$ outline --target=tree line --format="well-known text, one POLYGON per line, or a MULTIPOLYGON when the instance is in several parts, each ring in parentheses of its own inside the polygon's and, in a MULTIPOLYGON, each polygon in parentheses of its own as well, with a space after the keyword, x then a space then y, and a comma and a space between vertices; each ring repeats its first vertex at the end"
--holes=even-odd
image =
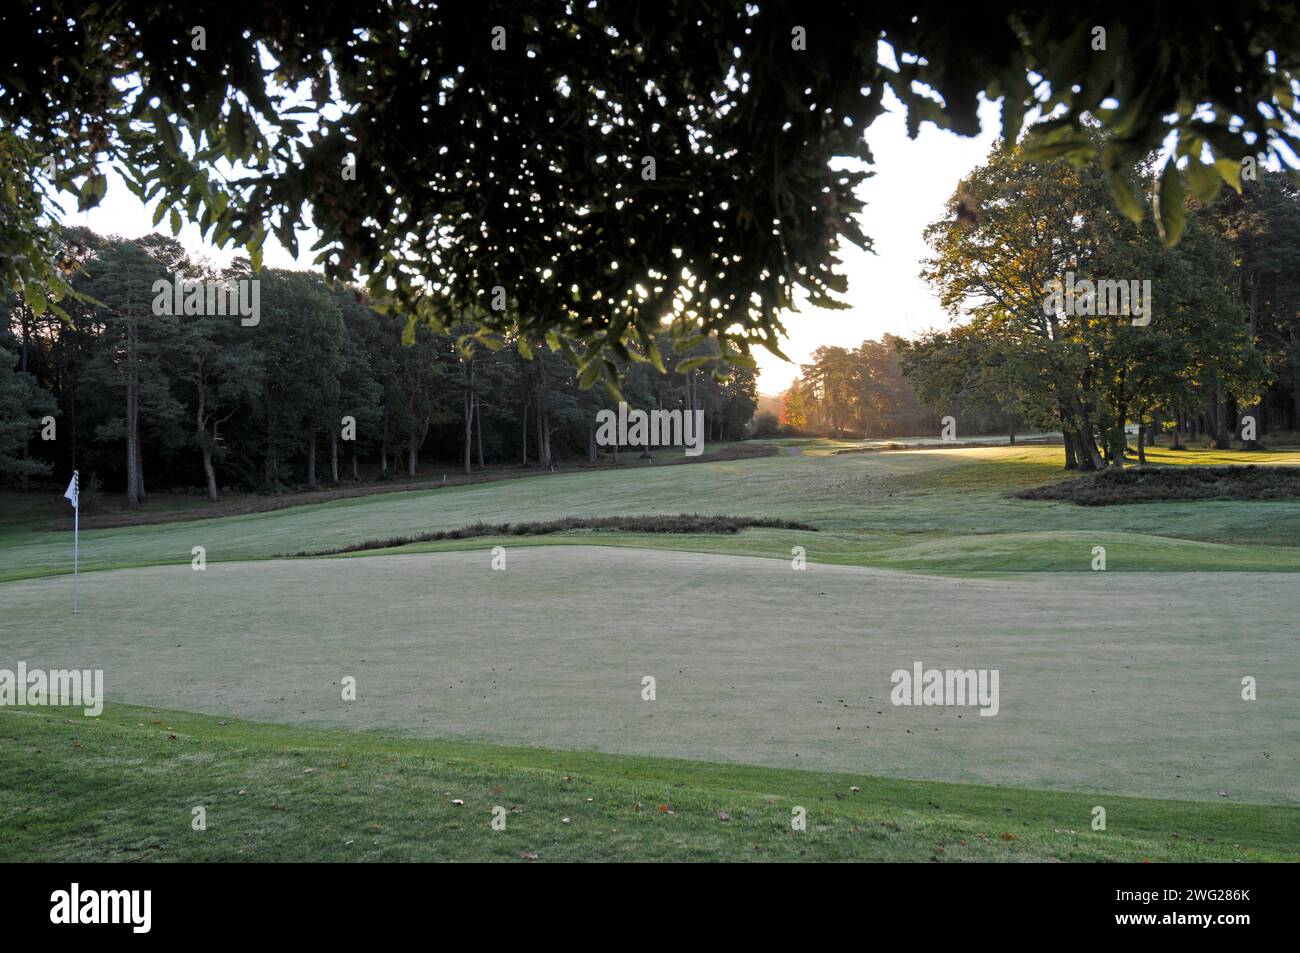
MULTIPOLYGON (((1096 161, 1082 165, 1043 158, 1043 144, 1032 134, 1010 151, 999 146, 953 193, 944 215, 925 230, 932 253, 921 270, 955 320, 954 326, 909 340, 891 337, 855 349, 822 348, 783 397, 783 423, 815 432, 877 436, 932 432, 934 419, 916 415, 918 405, 957 419, 959 432, 1012 431, 1018 426, 1063 432, 1067 468, 1089 470, 1123 463, 1131 451, 1144 463, 1146 446, 1167 434, 1176 449, 1185 437, 1203 437, 1211 448, 1259 447, 1269 431, 1300 430, 1300 191, 1291 177, 1244 162, 1239 191, 1218 191, 1217 180, 1200 182, 1190 195, 1160 185, 1161 221, 1176 221, 1182 239, 1174 248, 1162 241, 1157 225, 1115 210, 1113 177, 1096 161), (1128 427, 1137 424, 1137 447, 1130 451, 1128 427)), ((1144 170, 1149 179, 1125 186, 1135 195, 1154 185, 1154 158, 1144 170)), ((1093 131, 1093 153, 1104 156, 1106 139, 1093 131)))
POLYGON ((872 437, 904 436, 928 432, 937 427, 937 415, 922 403, 912 385, 903 374, 901 350, 906 342, 894 335, 886 334, 879 340, 868 340, 853 349, 835 346, 820 347, 813 352, 808 363, 801 365, 800 375, 781 396, 780 422, 801 432, 841 436, 858 435, 872 437))
MULTIPOLYGON (((572 362, 547 347, 518 338, 484 339, 468 309, 443 333, 377 313, 362 289, 330 284, 313 272, 253 268, 244 258, 221 270, 193 259, 175 239, 156 234, 133 240, 105 237, 80 228, 65 230, 61 258, 73 292, 62 299, 66 320, 41 301, 8 294, 0 339, 0 475, 25 485, 31 477, 78 468, 87 484, 123 491, 129 507, 145 501, 148 488, 201 487, 214 502, 223 488, 273 490, 360 479, 363 463, 385 476, 415 476, 431 458, 467 472, 509 464, 545 468, 565 459, 595 463, 603 450, 619 461, 619 448, 597 447, 596 413, 618 405, 608 389, 583 387, 572 362), (259 282, 257 323, 238 314, 158 313, 156 282, 259 282)), ((620 369, 622 397, 634 407, 704 409, 707 441, 743 437, 756 405, 754 373, 739 367, 713 373, 704 365, 717 348, 706 341, 678 355, 663 341, 662 369, 635 351, 620 369)))

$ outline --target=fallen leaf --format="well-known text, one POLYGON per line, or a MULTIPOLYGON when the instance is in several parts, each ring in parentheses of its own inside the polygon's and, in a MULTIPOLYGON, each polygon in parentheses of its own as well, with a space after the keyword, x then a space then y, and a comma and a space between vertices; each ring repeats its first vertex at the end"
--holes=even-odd
POLYGON ((1008 842, 1018 840, 1018 836, 1011 832, 1005 831, 999 835, 1002 840, 1008 842))

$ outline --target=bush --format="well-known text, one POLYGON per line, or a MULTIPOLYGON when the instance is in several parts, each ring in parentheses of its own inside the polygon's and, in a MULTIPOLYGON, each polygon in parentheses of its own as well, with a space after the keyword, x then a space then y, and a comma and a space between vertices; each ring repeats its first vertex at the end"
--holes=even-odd
POLYGON ((1170 500, 1268 500, 1300 498, 1300 468, 1292 467, 1246 465, 1242 466, 1192 466, 1112 468, 1047 485, 1017 491, 1013 495, 1020 499, 1066 501, 1087 506, 1098 506, 1170 500))
POLYGON ((699 534, 734 534, 747 527, 779 528, 815 532, 816 528, 798 521, 764 517, 707 516, 698 514, 662 514, 648 516, 570 517, 556 520, 495 524, 477 523, 451 530, 426 532, 417 534, 365 541, 333 548, 295 553, 299 557, 330 555, 376 549, 387 549, 412 543, 493 536, 530 536, 577 531, 616 531, 640 533, 699 534))
POLYGON ((750 436, 757 438, 773 438, 780 434, 781 427, 778 416, 770 412, 766 412, 757 415, 751 427, 750 436))

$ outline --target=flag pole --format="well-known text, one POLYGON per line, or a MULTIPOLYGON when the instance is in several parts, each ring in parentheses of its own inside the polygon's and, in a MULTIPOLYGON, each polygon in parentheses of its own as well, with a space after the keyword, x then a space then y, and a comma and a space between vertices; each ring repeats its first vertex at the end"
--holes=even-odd
POLYGON ((79 546, 79 474, 75 469, 73 479, 77 499, 74 502, 74 555, 73 614, 78 614, 78 580, 79 546))

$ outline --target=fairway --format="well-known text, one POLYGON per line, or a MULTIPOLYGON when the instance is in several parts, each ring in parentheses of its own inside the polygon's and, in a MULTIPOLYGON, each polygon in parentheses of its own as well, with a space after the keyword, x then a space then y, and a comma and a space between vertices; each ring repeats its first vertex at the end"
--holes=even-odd
MULTIPOLYGON (((929 572, 1088 570, 1092 545, 1107 546, 1110 570, 1300 571, 1300 505, 1292 501, 1193 501, 1083 508, 1069 503, 1019 500, 1009 490, 1062 478, 1060 447, 998 447, 829 455, 820 441, 797 457, 783 456, 682 466, 658 466, 534 476, 476 485, 383 494, 316 504, 305 494, 304 505, 265 513, 107 529, 81 529, 81 571, 170 564, 188 565, 194 545, 205 546, 208 563, 256 559, 424 531, 450 530, 473 523, 686 512, 795 519, 818 528, 816 534, 761 530, 723 537, 674 538, 602 534, 599 541, 789 558, 791 545, 805 545, 810 560, 929 572)), ((68 534, 17 523, 6 526, 0 511, 0 582, 70 571, 68 534)), ((1244 463, 1300 464, 1300 450, 1236 455, 1244 463)), ((1222 462, 1220 453, 1151 453, 1161 463, 1222 462)), ((430 549, 480 548, 491 543, 453 541, 426 545, 430 549)))
POLYGON ((273 722, 390 729, 426 737, 831 770, 871 775, 1207 801, 1300 804, 1297 782, 1300 587, 1285 573, 1063 573, 956 579, 815 563, 793 572, 789 560, 609 547, 536 545, 509 548, 507 570, 493 572, 488 546, 460 552, 221 563, 195 573, 188 564, 89 573, 82 578, 82 615, 69 615, 67 578, 32 579, 0 585, 6 611, 0 634, 8 657, 49 668, 103 668, 109 700, 273 722), (977 708, 892 706, 890 673, 919 661, 927 667, 997 669, 1001 675, 1000 712, 980 718, 977 708), (1241 677, 1258 678, 1259 700, 1241 701, 1241 677), (357 700, 341 700, 342 677, 357 678, 357 700), (641 700, 643 676, 656 678, 657 699, 641 700))

